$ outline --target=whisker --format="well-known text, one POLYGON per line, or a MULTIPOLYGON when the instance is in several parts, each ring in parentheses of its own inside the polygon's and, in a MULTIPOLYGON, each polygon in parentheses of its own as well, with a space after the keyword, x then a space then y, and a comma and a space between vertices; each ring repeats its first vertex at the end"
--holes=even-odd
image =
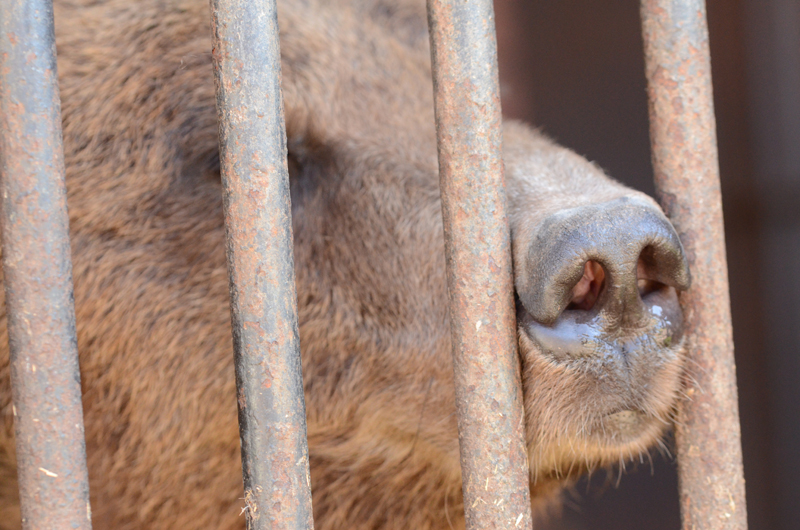
POLYGON ((645 454, 647 455, 650 465, 651 472, 651 476, 654 476, 654 464, 652 458, 652 457, 649 451, 648 450, 645 454))

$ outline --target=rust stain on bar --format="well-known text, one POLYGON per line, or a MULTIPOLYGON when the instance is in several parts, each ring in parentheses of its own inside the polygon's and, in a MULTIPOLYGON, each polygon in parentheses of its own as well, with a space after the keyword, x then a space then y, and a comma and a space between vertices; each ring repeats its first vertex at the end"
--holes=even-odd
POLYGON ((747 524, 739 420, 717 151, 706 12, 704 0, 643 0, 641 6, 650 105, 651 133, 656 189, 662 205, 678 231, 686 251, 693 277, 693 288, 681 296, 688 338, 687 393, 689 397, 680 404, 676 426, 681 507, 684 530, 747 529, 747 524))
POLYGON ((10 349, 10 360, 18 471, 23 529, 91 529, 91 521, 73 297, 72 276, 61 129, 61 112, 57 79, 52 0, 4 0, 0 6, 0 172, 2 176, 2 257, 10 349))
POLYGON ((467 529, 531 529, 531 511, 527 454, 524 433, 523 407, 516 333, 511 254, 502 155, 502 127, 498 83, 494 18, 492 1, 428 0, 428 11, 432 56, 441 189, 459 435, 466 523, 467 529))
POLYGON ((212 0, 213 50, 220 131, 220 147, 234 344, 247 529, 313 529, 306 429, 306 421, 299 346, 286 141, 281 88, 279 40, 275 0, 212 0))

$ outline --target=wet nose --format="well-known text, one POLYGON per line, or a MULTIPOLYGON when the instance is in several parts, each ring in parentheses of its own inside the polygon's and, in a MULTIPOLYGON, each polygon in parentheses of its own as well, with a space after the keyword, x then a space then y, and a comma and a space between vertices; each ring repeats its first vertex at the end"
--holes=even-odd
POLYGON ((680 241, 673 227, 660 210, 642 199, 626 197, 606 202, 561 211, 544 219, 528 252, 525 277, 517 280, 518 294, 523 305, 536 322, 546 325, 553 324, 566 308, 606 313, 607 320, 633 324, 644 313, 643 292, 653 285, 665 285, 680 290, 688 289, 691 281, 687 261, 680 241))

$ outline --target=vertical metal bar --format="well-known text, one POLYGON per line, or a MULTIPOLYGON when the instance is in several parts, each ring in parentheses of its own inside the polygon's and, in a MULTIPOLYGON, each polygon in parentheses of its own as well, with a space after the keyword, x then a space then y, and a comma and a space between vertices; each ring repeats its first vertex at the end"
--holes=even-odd
POLYGON ((493 6, 491 0, 428 0, 428 14, 431 40, 442 203, 461 462, 467 529, 531 529, 531 509, 519 361, 517 349, 511 254, 502 154, 502 133, 493 6))
POLYGON ((52 0, 3 0, 0 10, 0 175, 2 179, 2 256, 9 337, 12 390, 23 529, 91 529, 91 521, 75 322, 59 96, 57 77, 52 0))
POLYGON ((656 189, 662 205, 678 231, 686 251, 693 277, 693 288, 680 297, 686 319, 689 361, 687 367, 688 399, 680 404, 676 429, 682 517, 684 530, 746 529, 747 525, 737 396, 717 151, 706 12, 704 0, 642 0, 641 7, 650 104, 651 132, 656 189))
POLYGON ((247 529, 313 529, 304 399, 299 346, 286 141, 281 81, 276 0, 212 0, 213 22, 213 49, 220 130, 220 144, 233 331, 247 524, 247 529))

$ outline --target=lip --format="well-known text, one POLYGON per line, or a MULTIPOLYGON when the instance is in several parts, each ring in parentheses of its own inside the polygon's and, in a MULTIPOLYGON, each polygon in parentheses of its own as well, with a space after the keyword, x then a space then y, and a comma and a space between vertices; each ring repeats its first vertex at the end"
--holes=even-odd
POLYGON ((638 410, 626 409, 607 414, 596 420, 587 433, 588 437, 601 443, 605 446, 616 446, 638 441, 663 430, 668 425, 664 419, 657 418, 638 410))

